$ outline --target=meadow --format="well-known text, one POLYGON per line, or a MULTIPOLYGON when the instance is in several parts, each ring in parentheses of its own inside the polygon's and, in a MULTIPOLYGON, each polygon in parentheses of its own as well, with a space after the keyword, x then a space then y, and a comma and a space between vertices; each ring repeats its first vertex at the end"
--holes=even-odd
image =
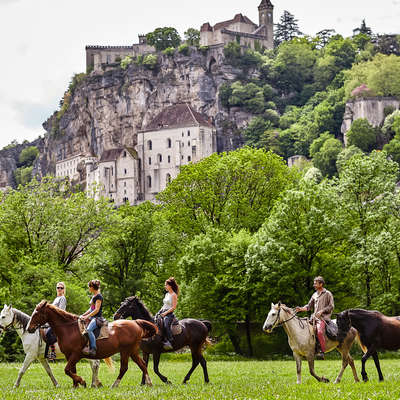
MULTIPOLYGON (((143 387, 139 385, 140 379, 139 369, 132 363, 119 388, 115 389, 109 388, 117 375, 117 370, 111 373, 102 362, 99 375, 100 379, 105 387, 98 389, 87 388, 71 389, 71 379, 64 375, 64 361, 51 365, 55 375, 61 386, 55 390, 39 362, 32 365, 23 378, 20 389, 12 389, 21 363, 0 363, 0 398, 9 400, 38 399, 42 400, 93 399, 195 399, 323 399, 391 399, 400 398, 400 360, 384 359, 381 363, 386 382, 379 383, 372 359, 366 364, 370 379, 368 383, 353 383, 351 371, 347 369, 341 383, 337 385, 320 383, 310 376, 306 367, 303 374, 303 384, 296 385, 295 361, 251 361, 247 360, 221 361, 209 357, 208 365, 211 384, 204 384, 202 370, 198 367, 187 385, 180 384, 191 364, 185 357, 161 361, 161 371, 169 377, 173 384, 168 386, 162 383, 150 368, 150 375, 153 381, 153 387, 143 387)), ((316 361, 316 371, 333 381, 340 367, 340 360, 316 361)), ((91 374, 89 365, 82 361, 78 366, 78 373, 89 383, 91 374)), ((356 364, 358 373, 362 364, 357 359, 356 364)), ((114 364, 118 369, 118 362, 114 364)))

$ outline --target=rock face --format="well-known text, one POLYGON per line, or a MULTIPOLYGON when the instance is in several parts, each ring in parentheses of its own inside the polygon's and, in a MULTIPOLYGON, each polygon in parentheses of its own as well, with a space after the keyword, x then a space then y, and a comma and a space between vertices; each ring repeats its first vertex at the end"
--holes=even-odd
MULTIPOLYGON (((137 141, 137 132, 144 128, 153 118, 165 108, 178 103, 187 102, 197 111, 205 115, 214 122, 217 132, 217 151, 228 151, 243 146, 243 140, 239 133, 239 129, 247 125, 252 116, 242 110, 228 110, 222 107, 218 99, 218 89, 224 83, 237 79, 244 72, 224 63, 223 46, 217 46, 204 52, 191 47, 189 56, 177 52, 172 56, 158 54, 158 63, 154 69, 132 62, 125 71, 118 64, 105 66, 102 72, 93 72, 82 81, 75 89, 66 112, 61 116, 55 112, 43 125, 47 133, 44 149, 40 156, 39 164, 42 175, 55 173, 55 165, 56 161, 80 154, 100 156, 104 150, 124 146, 135 146, 137 141)), ((256 74, 256 71, 248 71, 247 75, 256 74)))
POLYGON ((345 113, 343 118, 343 122, 341 127, 341 131, 343 135, 345 144, 347 144, 346 133, 350 128, 352 123, 356 120, 362 118, 367 119, 370 124, 374 126, 379 126, 384 122, 385 116, 385 109, 400 109, 400 100, 392 97, 374 97, 372 98, 362 98, 353 100, 346 103, 345 113))

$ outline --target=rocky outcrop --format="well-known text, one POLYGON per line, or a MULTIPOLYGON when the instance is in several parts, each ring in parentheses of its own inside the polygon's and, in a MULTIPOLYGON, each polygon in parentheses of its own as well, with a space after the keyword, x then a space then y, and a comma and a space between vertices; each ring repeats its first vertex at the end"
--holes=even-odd
MULTIPOLYGON (((82 153, 88 155, 100 155, 105 150, 116 147, 136 145, 137 132, 144 128, 153 118, 165 108, 178 103, 187 102, 196 110, 209 117, 216 126, 218 151, 235 149, 244 143, 238 129, 247 125, 252 116, 241 109, 229 111, 222 107, 218 99, 218 89, 224 83, 235 80, 244 72, 224 63, 223 47, 217 46, 205 52, 192 48, 189 56, 177 52, 172 56, 158 54, 158 62, 154 69, 132 62, 125 71, 118 65, 103 66, 103 71, 91 73, 75 88, 68 109, 61 115, 55 112, 43 125, 47 133, 44 150, 40 157, 40 168, 43 175, 47 173, 55 174, 55 161, 82 153)), ((257 71, 249 71, 246 76, 256 75, 257 71)))
POLYGON ((346 133, 350 128, 353 122, 358 119, 363 118, 367 119, 370 124, 374 126, 379 126, 383 123, 388 110, 400 109, 400 99, 392 97, 369 97, 367 98, 358 98, 347 102, 346 104, 341 131, 343 135, 345 144, 346 144, 346 133))

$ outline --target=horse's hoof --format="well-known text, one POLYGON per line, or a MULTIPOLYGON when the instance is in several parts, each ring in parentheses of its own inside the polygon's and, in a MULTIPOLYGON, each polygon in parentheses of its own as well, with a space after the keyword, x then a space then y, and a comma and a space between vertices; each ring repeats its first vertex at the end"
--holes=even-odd
POLYGON ((81 384, 85 389, 87 387, 86 382, 83 380, 81 383, 81 384))
POLYGON ((103 387, 102 383, 100 382, 97 383, 97 388, 99 388, 103 387))
POLYGON ((324 377, 323 378, 322 376, 321 381, 325 383, 329 383, 329 379, 324 377))
POLYGON ((172 385, 172 382, 168 380, 165 382, 165 383, 169 385, 172 385))

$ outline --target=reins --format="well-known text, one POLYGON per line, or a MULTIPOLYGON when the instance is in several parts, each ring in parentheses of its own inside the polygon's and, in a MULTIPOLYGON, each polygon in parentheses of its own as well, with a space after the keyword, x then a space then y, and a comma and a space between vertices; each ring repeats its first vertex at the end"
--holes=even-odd
POLYGON ((300 325, 301 329, 304 329, 304 324, 301 318, 297 317, 297 311, 295 311, 293 315, 289 318, 283 321, 278 322, 279 320, 281 309, 282 309, 280 305, 278 312, 277 318, 275 322, 272 327, 272 329, 276 327, 282 326, 287 322, 288 322, 296 317, 297 318, 299 322, 299 327, 300 325))

